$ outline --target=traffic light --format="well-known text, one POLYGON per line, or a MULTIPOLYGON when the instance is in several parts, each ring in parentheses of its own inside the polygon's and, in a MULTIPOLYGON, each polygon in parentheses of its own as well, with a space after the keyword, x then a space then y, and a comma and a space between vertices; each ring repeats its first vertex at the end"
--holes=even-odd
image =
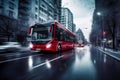
POLYGON ((104 30, 102 34, 104 35, 102 36, 106 36, 106 32, 104 30))

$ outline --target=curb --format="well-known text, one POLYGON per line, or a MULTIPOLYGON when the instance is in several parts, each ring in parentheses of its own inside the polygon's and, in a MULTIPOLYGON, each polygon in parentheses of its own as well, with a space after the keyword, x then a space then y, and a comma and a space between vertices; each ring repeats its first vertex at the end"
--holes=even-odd
POLYGON ((101 49, 97 48, 98 50, 102 52, 115 59, 119 61, 120 61, 120 58, 115 56, 116 55, 112 55, 111 53, 104 51, 101 49))

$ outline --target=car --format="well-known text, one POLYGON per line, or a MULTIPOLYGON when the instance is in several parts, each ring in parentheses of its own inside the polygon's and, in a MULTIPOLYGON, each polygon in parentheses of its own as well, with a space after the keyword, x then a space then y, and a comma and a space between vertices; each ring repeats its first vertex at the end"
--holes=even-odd
POLYGON ((79 47, 84 47, 86 45, 82 44, 79 44, 79 47))
POLYGON ((0 52, 7 52, 8 51, 13 52, 20 49, 21 45, 17 42, 0 42, 0 52))

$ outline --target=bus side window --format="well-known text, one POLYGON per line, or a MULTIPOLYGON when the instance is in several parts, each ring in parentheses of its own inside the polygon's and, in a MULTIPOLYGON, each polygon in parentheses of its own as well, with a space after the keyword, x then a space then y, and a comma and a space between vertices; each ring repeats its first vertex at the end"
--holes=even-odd
POLYGON ((63 31, 65 30, 61 29, 60 30, 60 41, 64 41, 64 35, 63 31))
POLYGON ((52 37, 54 37, 54 25, 52 23, 51 27, 52 37))
POLYGON ((59 42, 60 40, 60 31, 58 27, 56 27, 56 37, 59 42))
POLYGON ((63 35, 63 41, 66 41, 66 32, 64 30, 63 35))
POLYGON ((64 41, 64 30, 60 28, 57 27, 56 30, 56 36, 59 41, 64 41))

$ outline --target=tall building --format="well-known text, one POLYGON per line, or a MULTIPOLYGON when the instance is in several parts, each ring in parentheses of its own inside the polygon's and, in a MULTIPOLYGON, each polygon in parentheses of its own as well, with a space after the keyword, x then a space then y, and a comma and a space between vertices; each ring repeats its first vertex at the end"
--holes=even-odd
POLYGON ((11 35, 15 33, 13 33, 14 31, 17 35, 21 31, 27 32, 29 26, 30 26, 36 23, 40 23, 45 22, 51 20, 56 20, 60 22, 61 18, 61 0, 0 0, 0 28, 1 26, 0 31, 1 33, 0 34, 7 33, 6 35, 9 37, 8 35, 11 34, 11 35), (8 33, 6 32, 8 32, 9 29, 10 32, 8 33), (5 28, 6 30, 2 30, 5 28), (12 28, 14 29, 11 29, 12 28))
MULTIPOLYGON (((43 22, 39 19, 41 15, 44 15, 40 13, 42 13, 41 9, 42 11, 41 7, 41 3, 40 5, 41 1, 42 0, 26 0, 22 1, 24 0, 19 0, 19 22, 20 24, 19 25, 22 31, 26 30, 24 31, 26 31, 28 27, 34 24, 40 22, 38 21, 43 22)), ((44 17, 45 18, 46 18, 45 14, 44 17)))
POLYGON ((39 18, 40 23, 41 22, 45 22, 50 20, 54 20, 54 2, 51 0, 41 0, 40 2, 40 6, 39 13, 40 11, 39 18))
POLYGON ((0 15, 2 15, 12 18, 17 19, 18 15, 18 0, 0 0, 0 15))
POLYGON ((29 26, 29 22, 32 17, 34 22, 34 18, 31 12, 32 12, 32 8, 33 8, 32 4, 32 0, 19 0, 19 8, 18 13, 19 27, 21 31, 22 29, 22 31, 27 29, 26 25, 27 26, 29 26))
POLYGON ((72 32, 74 32, 75 34, 76 30, 76 26, 73 22, 72 32))
POLYGON ((41 22, 45 22, 51 20, 55 20, 60 21, 61 17, 61 0, 41 0, 40 3, 40 7, 39 11, 40 9, 39 20, 41 22))
POLYGON ((26 27, 23 26, 29 26, 32 25, 36 23, 40 23, 38 22, 42 23, 48 21, 53 20, 57 19, 56 20, 60 21, 61 9, 61 0, 56 0, 58 1, 54 0, 26 0, 22 1, 24 0, 19 0, 19 16, 20 24, 21 22, 23 27, 24 27, 23 30, 25 30, 24 28, 28 28, 26 27))
POLYGON ((54 2, 54 19, 60 22, 61 20, 61 8, 62 0, 53 0, 54 2))
POLYGON ((71 11, 67 8, 62 8, 61 17, 61 22, 65 27, 71 31, 74 31, 72 30, 73 28, 73 15, 71 11))
POLYGON ((4 39, 5 40, 10 41, 14 36, 15 38, 14 34, 15 35, 17 31, 17 27, 18 23, 17 25, 18 11, 18 0, 0 0, 0 40, 4 39))

